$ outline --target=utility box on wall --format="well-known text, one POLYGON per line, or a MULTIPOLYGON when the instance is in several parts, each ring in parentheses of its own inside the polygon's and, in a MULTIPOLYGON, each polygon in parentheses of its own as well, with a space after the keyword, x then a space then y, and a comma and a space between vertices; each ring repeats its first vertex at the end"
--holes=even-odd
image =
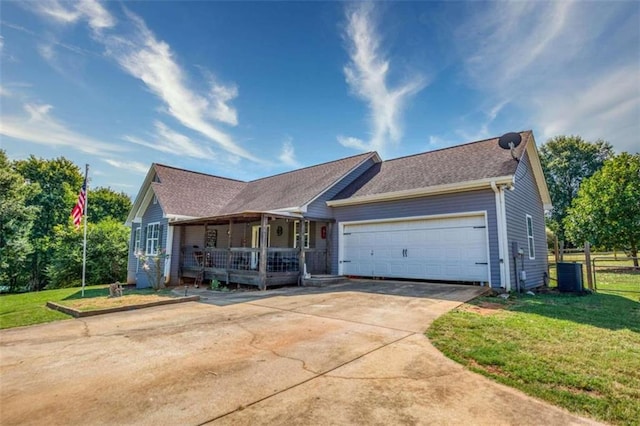
POLYGON ((557 265, 557 272, 558 290, 561 292, 582 292, 583 290, 582 263, 577 263, 559 262, 557 265))

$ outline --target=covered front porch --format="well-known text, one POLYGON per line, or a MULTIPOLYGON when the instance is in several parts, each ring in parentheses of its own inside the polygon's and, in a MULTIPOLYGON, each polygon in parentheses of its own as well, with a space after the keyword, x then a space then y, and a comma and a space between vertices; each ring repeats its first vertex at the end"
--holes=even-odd
POLYGON ((236 214, 201 219, 185 220, 170 222, 175 237, 171 281, 178 283, 192 282, 204 285, 214 279, 226 284, 238 284, 253 285, 265 290, 269 286, 299 284, 304 274, 327 274, 330 269, 330 232, 333 225, 331 220, 306 218, 299 214, 268 212, 244 212, 236 214))

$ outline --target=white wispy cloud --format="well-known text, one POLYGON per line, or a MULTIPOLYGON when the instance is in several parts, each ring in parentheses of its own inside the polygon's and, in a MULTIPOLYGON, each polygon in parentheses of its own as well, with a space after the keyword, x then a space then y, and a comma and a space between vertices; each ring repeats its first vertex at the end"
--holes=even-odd
POLYGON ((147 173, 149 169, 149 165, 140 162, 134 161, 124 161, 113 159, 103 159, 106 163, 116 168, 131 171, 138 174, 143 174, 143 175, 147 173))
POLYGON ((210 105, 208 113, 211 118, 217 121, 229 124, 235 126, 238 124, 237 112, 235 108, 231 107, 228 103, 238 96, 238 89, 235 84, 227 85, 219 84, 212 75, 209 78, 211 87, 209 95, 210 105))
POLYGON ((561 92, 533 95, 532 101, 536 106, 534 118, 542 130, 542 134, 545 139, 561 134, 579 134, 589 140, 603 139, 616 142, 617 150, 639 151, 637 136, 640 125, 640 82, 639 69, 633 65, 613 71, 595 79, 575 97, 568 97, 561 92))
POLYGON ((367 143, 360 139, 355 137, 349 137, 341 135, 337 135, 337 139, 340 144, 348 148, 365 151, 371 148, 367 143))
MULTIPOLYGON (((443 148, 455 145, 460 143, 460 140, 453 140, 436 135, 430 135, 426 146, 426 150, 434 150, 443 148)), ((463 138, 462 141, 469 141, 474 139, 463 138)))
POLYGON ((215 159, 216 155, 210 148, 204 144, 193 141, 187 136, 169 128, 170 127, 159 121, 154 122, 155 131, 149 134, 150 140, 131 135, 125 135, 121 138, 132 143, 162 152, 173 154, 179 154, 185 156, 202 159, 215 159))
MULTIPOLYGON (((260 163, 264 162, 236 143, 231 135, 221 129, 219 123, 235 126, 238 122, 237 110, 229 103, 238 96, 238 87, 234 84, 223 84, 209 75, 210 90, 200 92, 190 87, 188 73, 182 68, 169 44, 157 38, 140 17, 124 8, 125 19, 120 23, 96 0, 83 0, 77 3, 69 3, 54 0, 35 4, 35 10, 42 15, 48 17, 61 24, 69 24, 86 21, 91 29, 94 40, 104 45, 108 56, 114 60, 125 72, 142 81, 149 90, 163 102, 165 112, 173 117, 182 125, 203 135, 208 144, 215 143, 234 157, 247 159, 260 163)), ((128 135, 129 140, 142 144, 147 142, 128 135)), ((184 143, 181 139, 177 144, 184 143)))
MULTIPOLYGON (((125 190, 133 189, 137 189, 138 187, 137 185, 125 183, 116 183, 112 182, 111 184, 110 182, 110 186, 116 188, 121 188, 125 190)), ((135 193, 131 195, 130 196, 134 197, 135 195, 135 193)))
POLYGON ((578 53, 571 49, 560 52, 554 47, 559 43, 573 44, 575 33, 567 31, 570 25, 568 18, 575 3, 573 0, 559 2, 523 2, 487 3, 487 7, 482 13, 474 15, 470 22, 466 22, 460 26, 461 39, 465 44, 466 68, 476 84, 501 89, 505 87, 512 89, 525 86, 530 82, 520 80, 521 75, 536 69, 540 71, 538 61, 563 60, 578 53))
POLYGON ((55 56, 55 52, 53 46, 50 44, 39 44, 37 47, 38 52, 42 58, 46 60, 47 62, 51 62, 54 58, 55 56))
POLYGON ((347 41, 350 58, 350 63, 344 67, 346 80, 352 92, 359 98, 366 102, 370 110, 371 132, 371 138, 367 143, 357 138, 341 136, 337 139, 342 145, 353 148, 375 150, 383 153, 388 144, 398 142, 402 136, 402 112, 410 97, 414 95, 424 88, 426 84, 425 78, 420 75, 408 76, 406 81, 393 87, 389 87, 388 81, 390 66, 390 62, 381 51, 380 44, 380 37, 377 31, 372 3, 361 3, 356 6, 347 8, 347 26, 345 36, 347 41))
POLYGON ((236 143, 230 135, 220 129, 213 121, 234 125, 238 122, 235 109, 228 105, 229 101, 237 96, 237 88, 233 86, 225 86, 215 83, 207 95, 202 95, 190 89, 187 84, 186 74, 175 59, 175 55, 168 44, 158 39, 147 27, 143 20, 133 13, 126 11, 127 16, 133 25, 134 31, 126 37, 119 35, 104 36, 99 38, 107 48, 109 54, 126 72, 142 81, 165 105, 169 114, 179 121, 182 125, 199 133, 214 142, 233 155, 259 162, 259 159, 236 143))
POLYGON ((278 158, 284 165, 295 168, 299 167, 300 165, 296 158, 295 154, 295 150, 293 144, 293 140, 291 137, 287 137, 283 142, 281 152, 278 158))
POLYGON ((558 2, 505 2, 475 4, 479 8, 468 20, 462 20, 455 36, 470 84, 485 95, 483 109, 487 118, 481 129, 466 130, 472 133, 485 133, 496 118, 514 109, 526 118, 515 124, 520 129, 528 128, 541 129, 542 140, 561 134, 578 134, 589 140, 601 138, 613 142, 618 149, 632 149, 640 129, 640 69, 636 57, 620 54, 638 47, 637 23, 640 18, 640 11, 626 2, 604 3, 569 1, 558 2))
POLYGON ((33 2, 34 10, 41 15, 49 18, 60 24, 68 24, 75 23, 81 20, 86 20, 92 30, 97 31, 113 27, 116 23, 115 19, 98 1, 92 0, 81 0, 73 2, 63 2, 56 0, 43 1, 33 2))
POLYGON ((26 114, 18 115, 4 115, 0 121, 0 134, 9 137, 34 143, 50 146, 66 146, 85 153, 94 154, 101 154, 124 151, 123 147, 94 139, 73 130, 66 124, 53 117, 51 113, 53 106, 46 104, 27 103, 22 106, 26 114))

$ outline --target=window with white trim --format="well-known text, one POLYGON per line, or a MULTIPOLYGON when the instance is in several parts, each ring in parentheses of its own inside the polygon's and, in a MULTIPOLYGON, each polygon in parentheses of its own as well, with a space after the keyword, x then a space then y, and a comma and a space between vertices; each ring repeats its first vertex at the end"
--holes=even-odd
POLYGON ((534 259, 535 257, 535 249, 534 242, 533 225, 532 216, 530 215, 526 215, 527 237, 528 243, 528 247, 529 259, 534 259))
POLYGON ((155 223, 151 223, 147 225, 146 234, 146 251, 145 249, 147 255, 155 255, 158 253, 159 245, 160 230, 160 226, 159 221, 155 223))
POLYGON ((154 193, 153 197, 152 202, 154 205, 158 203, 157 197, 154 193))
MULTIPOLYGON (((304 244, 304 248, 309 248, 310 246, 309 232, 310 230, 310 223, 307 219, 305 222, 304 244)), ((300 221, 295 220, 294 225, 294 248, 298 247, 299 236, 300 230, 300 221)))
POLYGON ((138 254, 140 250, 141 236, 141 227, 139 226, 135 228, 134 233, 134 239, 133 250, 134 256, 138 254))

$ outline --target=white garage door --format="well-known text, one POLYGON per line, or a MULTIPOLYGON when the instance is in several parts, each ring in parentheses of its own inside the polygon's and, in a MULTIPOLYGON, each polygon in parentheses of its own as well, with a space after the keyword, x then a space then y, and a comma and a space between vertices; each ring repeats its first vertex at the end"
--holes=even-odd
POLYGON ((343 275, 377 277, 489 282, 487 243, 487 232, 484 215, 449 218, 428 219, 352 224, 346 224, 343 229, 341 262, 343 275))

